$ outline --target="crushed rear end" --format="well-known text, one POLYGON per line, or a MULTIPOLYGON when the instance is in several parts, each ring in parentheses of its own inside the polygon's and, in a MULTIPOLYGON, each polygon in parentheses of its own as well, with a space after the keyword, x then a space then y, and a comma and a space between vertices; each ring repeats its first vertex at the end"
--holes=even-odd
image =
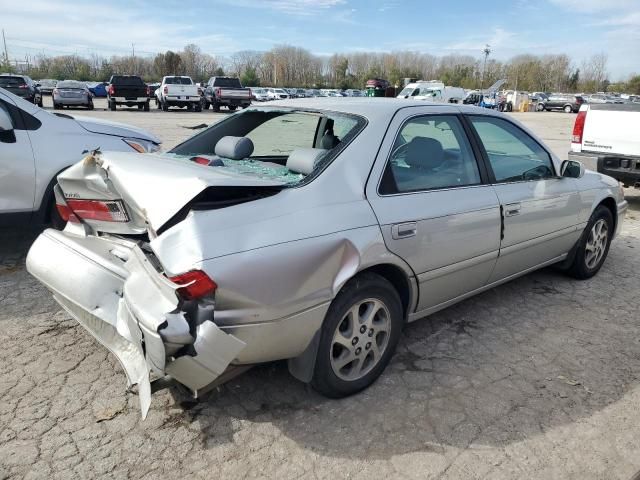
POLYGON ((129 386, 138 385, 142 413, 145 418, 150 404, 151 380, 168 376, 184 385, 197 395, 218 380, 245 346, 244 342, 218 328, 215 322, 215 282, 194 264, 192 269, 184 272, 167 272, 149 245, 149 240, 155 238, 165 225, 179 220, 190 203, 211 188, 234 187, 233 191, 271 189, 278 183, 212 174, 205 168, 169 159, 162 169, 162 157, 138 155, 133 159, 109 152, 109 162, 95 152, 59 176, 55 202, 70 221, 64 231, 46 230, 36 239, 27 256, 27 270, 52 292, 57 302, 101 343, 118 358, 126 374, 129 386))

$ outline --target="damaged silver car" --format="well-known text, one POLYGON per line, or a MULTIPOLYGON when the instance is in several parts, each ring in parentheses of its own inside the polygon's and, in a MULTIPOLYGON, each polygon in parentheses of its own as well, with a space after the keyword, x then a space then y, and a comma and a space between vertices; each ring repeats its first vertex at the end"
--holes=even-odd
POLYGON ((134 154, 96 151, 58 176, 55 192, 59 212, 68 222, 64 231, 46 230, 37 239, 27 257, 27 269, 45 285, 64 308, 120 360, 130 385, 138 384, 143 416, 150 406, 152 380, 170 377, 197 395, 253 364, 287 358, 291 373, 330 398, 357 393, 377 379, 391 358, 404 324, 535 269, 556 263, 578 279, 596 275, 606 258, 610 242, 620 228, 627 205, 617 181, 587 170, 576 162, 561 162, 533 134, 509 117, 483 109, 455 105, 415 104, 385 99, 306 99, 246 109, 200 132, 166 154, 134 154))

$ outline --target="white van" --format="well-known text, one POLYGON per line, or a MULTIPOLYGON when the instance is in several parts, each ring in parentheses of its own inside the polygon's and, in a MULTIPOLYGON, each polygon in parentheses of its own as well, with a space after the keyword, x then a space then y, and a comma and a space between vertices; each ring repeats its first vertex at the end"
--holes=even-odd
POLYGON ((443 82, 439 81, 420 81, 413 83, 409 83, 400 93, 397 98, 413 99, 427 101, 443 103, 461 103, 466 96, 465 89, 458 87, 445 86, 443 82))

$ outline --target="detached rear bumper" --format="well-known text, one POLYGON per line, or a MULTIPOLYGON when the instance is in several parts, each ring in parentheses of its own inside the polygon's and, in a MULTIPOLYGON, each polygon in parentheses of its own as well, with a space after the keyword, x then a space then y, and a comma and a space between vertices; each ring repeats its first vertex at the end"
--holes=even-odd
POLYGON ((129 387, 138 384, 142 415, 146 416, 150 403, 150 371, 160 377, 168 375, 190 389, 196 394, 219 377, 227 368, 229 364, 245 347, 245 343, 219 329, 213 321, 214 304, 210 301, 182 302, 175 292, 178 287, 157 271, 136 243, 99 237, 84 237, 48 229, 37 238, 30 250, 27 259, 27 270, 49 289, 58 303, 100 342, 118 358, 127 376, 129 387))

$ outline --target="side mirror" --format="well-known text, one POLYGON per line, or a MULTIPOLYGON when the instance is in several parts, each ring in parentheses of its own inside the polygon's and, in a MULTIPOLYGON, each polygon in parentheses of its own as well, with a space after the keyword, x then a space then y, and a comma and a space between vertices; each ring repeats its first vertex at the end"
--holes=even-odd
POLYGON ((562 162, 560 169, 560 173, 561 177, 572 178, 580 178, 584 176, 585 171, 585 167, 581 162, 569 160, 566 160, 562 162))

